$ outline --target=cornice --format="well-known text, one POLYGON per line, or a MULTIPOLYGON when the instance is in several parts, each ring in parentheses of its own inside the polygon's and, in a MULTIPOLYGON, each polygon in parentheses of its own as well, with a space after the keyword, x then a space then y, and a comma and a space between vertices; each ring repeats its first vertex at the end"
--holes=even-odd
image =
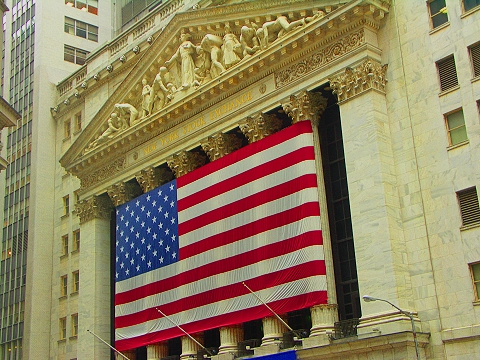
MULTIPOLYGON (((246 3, 241 6, 224 6, 193 11, 175 15, 169 25, 156 37, 149 50, 142 54, 141 60, 132 65, 124 82, 117 88, 74 144, 60 160, 61 164, 70 172, 76 175, 82 174, 82 188, 92 186, 91 178, 99 179, 98 174, 112 174, 112 159, 122 159, 128 151, 178 125, 188 119, 246 88, 252 84, 274 74, 277 87, 286 86, 292 78, 286 75, 294 70, 297 76, 305 76, 319 66, 313 59, 321 54, 324 60, 322 67, 333 59, 365 44, 365 28, 375 33, 379 27, 379 21, 374 18, 370 10, 377 11, 380 15, 383 10, 371 7, 371 1, 357 0, 330 12, 328 16, 313 20, 297 31, 293 31, 260 52, 229 69, 213 80, 202 85, 179 101, 170 103, 158 112, 149 116, 116 137, 89 152, 82 154, 83 150, 100 134, 115 104, 127 99, 144 75, 146 70, 153 74, 178 46, 178 34, 181 29, 200 29, 207 31, 208 26, 195 22, 207 16, 213 21, 210 30, 215 29, 215 19, 220 16, 225 21, 230 19, 226 15, 239 17, 248 10, 262 9, 263 15, 256 16, 268 16, 260 3, 246 3), (311 65, 310 70, 301 74, 302 61, 311 65), (158 56, 163 53, 168 55, 158 56)), ((297 1, 276 1, 275 4, 305 4, 297 1)), ((118 166, 114 166, 114 173, 122 170, 118 166)), ((100 79, 105 82, 110 79, 100 79)))

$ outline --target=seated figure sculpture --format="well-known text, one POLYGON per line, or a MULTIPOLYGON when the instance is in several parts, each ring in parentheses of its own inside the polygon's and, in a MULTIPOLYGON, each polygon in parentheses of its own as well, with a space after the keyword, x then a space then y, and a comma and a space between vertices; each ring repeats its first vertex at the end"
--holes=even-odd
POLYGON ((299 26, 305 25, 305 19, 301 19, 294 21, 290 23, 286 16, 280 15, 274 20, 265 22, 262 27, 257 30, 257 35, 260 42, 260 46, 262 50, 267 48, 269 43, 274 41, 283 36, 290 31, 299 26))

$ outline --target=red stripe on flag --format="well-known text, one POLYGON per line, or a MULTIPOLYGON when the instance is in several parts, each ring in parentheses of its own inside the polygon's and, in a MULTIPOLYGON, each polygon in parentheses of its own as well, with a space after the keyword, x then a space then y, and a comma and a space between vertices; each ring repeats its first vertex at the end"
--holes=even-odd
POLYGON ((320 230, 302 234, 293 239, 289 239, 267 245, 245 253, 239 254, 198 267, 179 274, 175 276, 147 284, 121 293, 117 293, 115 297, 115 306, 138 300, 142 298, 177 288, 182 285, 188 284, 210 276, 223 273, 289 253, 309 246, 322 244, 322 236, 320 230))
POLYGON ((300 206, 262 218, 254 222, 243 225, 206 238, 189 245, 180 248, 180 260, 184 260, 190 257, 206 251, 226 245, 261 233, 275 228, 283 226, 308 217, 320 215, 319 207, 318 203, 307 203, 300 206))
POLYGON ((194 230, 215 222, 229 217, 259 206, 280 198, 293 194, 307 188, 316 188, 317 184, 316 174, 307 174, 281 184, 256 193, 224 206, 220 207, 187 221, 179 223, 179 234, 182 235, 194 230))
MULTIPOLYGON (((194 322, 183 324, 182 327, 187 333, 191 334, 213 328, 233 325, 273 315, 263 304, 258 306, 234 312, 212 317, 194 322)), ((276 301, 269 303, 269 306, 275 309, 280 313, 284 313, 287 311, 291 311, 310 307, 314 305, 327 302, 327 295, 326 291, 317 291, 309 293, 290 297, 291 298, 276 301)), ((156 332, 152 332, 144 335, 123 340, 116 340, 115 347, 120 351, 126 350, 139 347, 177 337, 183 336, 185 334, 176 327, 166 329, 156 332)))
MULTIPOLYGON (((163 313, 172 315, 181 312, 224 300, 237 297, 248 294, 248 292, 241 282, 236 283, 216 288, 200 293, 182 298, 170 303, 161 305, 160 309, 163 313)), ((250 279, 246 283, 255 291, 269 288, 307 277, 318 275, 325 275, 325 266, 324 261, 316 260, 278 271, 263 275, 250 279)), ((119 328, 131 326, 162 317, 158 312, 155 307, 124 316, 120 316, 115 319, 115 327, 119 328)))
MULTIPOLYGON (((286 155, 258 166, 252 168, 246 171, 231 177, 223 181, 198 191, 196 193, 178 200, 178 211, 180 212, 190 207, 209 199, 222 194, 266 176, 287 168, 300 162, 299 159, 304 160, 314 160, 315 156, 314 155, 313 147, 307 147, 293 151, 286 155)), ((180 187, 177 182, 178 189, 180 187)))
POLYGON ((254 143, 248 145, 226 156, 216 160, 189 173, 179 177, 177 180, 177 187, 179 188, 196 181, 232 164, 247 158, 255 154, 294 138, 301 134, 312 133, 312 127, 310 121, 302 121, 283 130, 254 143))

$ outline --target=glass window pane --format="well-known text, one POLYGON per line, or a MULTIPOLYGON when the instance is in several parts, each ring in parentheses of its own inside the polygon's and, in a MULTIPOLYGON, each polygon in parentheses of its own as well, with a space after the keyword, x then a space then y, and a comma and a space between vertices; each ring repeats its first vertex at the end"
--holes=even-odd
POLYGON ((447 118, 449 129, 453 129, 458 127, 461 126, 465 125, 463 114, 463 111, 458 111, 447 116, 447 118))
POLYGON ((77 20, 76 29, 76 35, 83 38, 86 38, 86 33, 87 33, 86 29, 87 27, 86 25, 88 24, 78 21, 77 20))
POLYGON ((435 28, 447 22, 448 22, 448 18, 447 14, 440 13, 432 17, 433 28, 434 27, 435 28))
POLYGON ((475 7, 480 5, 480 0, 464 0, 464 10, 466 11, 470 10, 475 7))
POLYGON ((65 20, 65 32, 70 34, 74 35, 74 20, 70 18, 66 17, 65 20))
POLYGON ((474 278, 475 281, 480 281, 480 263, 476 264, 473 264, 472 267, 472 271, 474 278))
POLYGON ((445 1, 446 0, 434 0, 429 3, 431 14, 432 16, 436 14, 442 9, 446 6, 445 1))
POLYGON ((452 145, 455 145, 467 140, 468 140, 467 136, 466 129, 465 127, 460 127, 450 132, 451 140, 452 145))

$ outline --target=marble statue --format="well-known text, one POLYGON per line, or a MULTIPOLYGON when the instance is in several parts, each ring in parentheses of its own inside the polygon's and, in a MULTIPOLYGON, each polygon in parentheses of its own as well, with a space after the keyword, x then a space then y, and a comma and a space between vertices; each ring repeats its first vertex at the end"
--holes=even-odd
POLYGON ((223 60, 225 68, 227 69, 238 63, 241 59, 240 55, 242 55, 242 47, 240 43, 235 34, 233 34, 229 25, 227 24, 225 27, 225 34, 223 38, 224 43, 223 48, 223 60))
POLYGON ((199 85, 198 81, 195 78, 195 63, 193 58, 199 50, 190 40, 191 39, 191 35, 187 33, 182 33, 180 37, 181 43, 179 47, 169 60, 164 63, 168 67, 174 62, 180 63, 181 71, 181 85, 177 91, 185 90, 193 86, 199 85))
POLYGON ((290 23, 286 17, 287 16, 279 15, 275 20, 266 22, 257 31, 257 35, 259 39, 261 49, 266 49, 269 43, 273 42, 295 28, 300 26, 305 25, 305 19, 301 19, 294 21, 290 23))
POLYGON ((150 100, 148 108, 150 114, 161 109, 170 101, 173 99, 175 91, 175 87, 169 80, 168 73, 168 69, 162 66, 159 70, 158 74, 156 75, 150 90, 150 100))
POLYGON ((139 114, 138 110, 132 105, 127 103, 123 103, 121 104, 116 104, 115 103, 114 108, 118 113, 118 117, 124 121, 130 126, 132 126, 139 122, 138 116, 139 114))
POLYGON ((257 52, 260 48, 259 41, 256 32, 258 30, 258 26, 253 22, 250 27, 244 25, 241 29, 240 42, 242 46, 243 52, 243 58, 250 56, 257 52))
POLYGON ((221 47, 223 43, 222 38, 218 36, 210 34, 206 34, 202 40, 200 46, 204 53, 204 71, 197 71, 197 72, 204 82, 208 80, 213 79, 217 77, 226 70, 225 69, 222 63, 222 52, 221 47), (209 78, 207 73, 211 76, 209 78))
POLYGON ((110 139, 114 138, 119 133, 127 129, 128 128, 128 124, 125 120, 120 117, 118 117, 117 113, 113 112, 107 122, 108 128, 95 140, 89 145, 86 151, 88 151, 105 142, 110 139))
POLYGON ((147 80, 145 79, 146 78, 142 79, 142 86, 143 84, 142 91, 142 112, 141 117, 143 118, 148 116, 151 112, 150 110, 151 86, 147 84, 147 80))

